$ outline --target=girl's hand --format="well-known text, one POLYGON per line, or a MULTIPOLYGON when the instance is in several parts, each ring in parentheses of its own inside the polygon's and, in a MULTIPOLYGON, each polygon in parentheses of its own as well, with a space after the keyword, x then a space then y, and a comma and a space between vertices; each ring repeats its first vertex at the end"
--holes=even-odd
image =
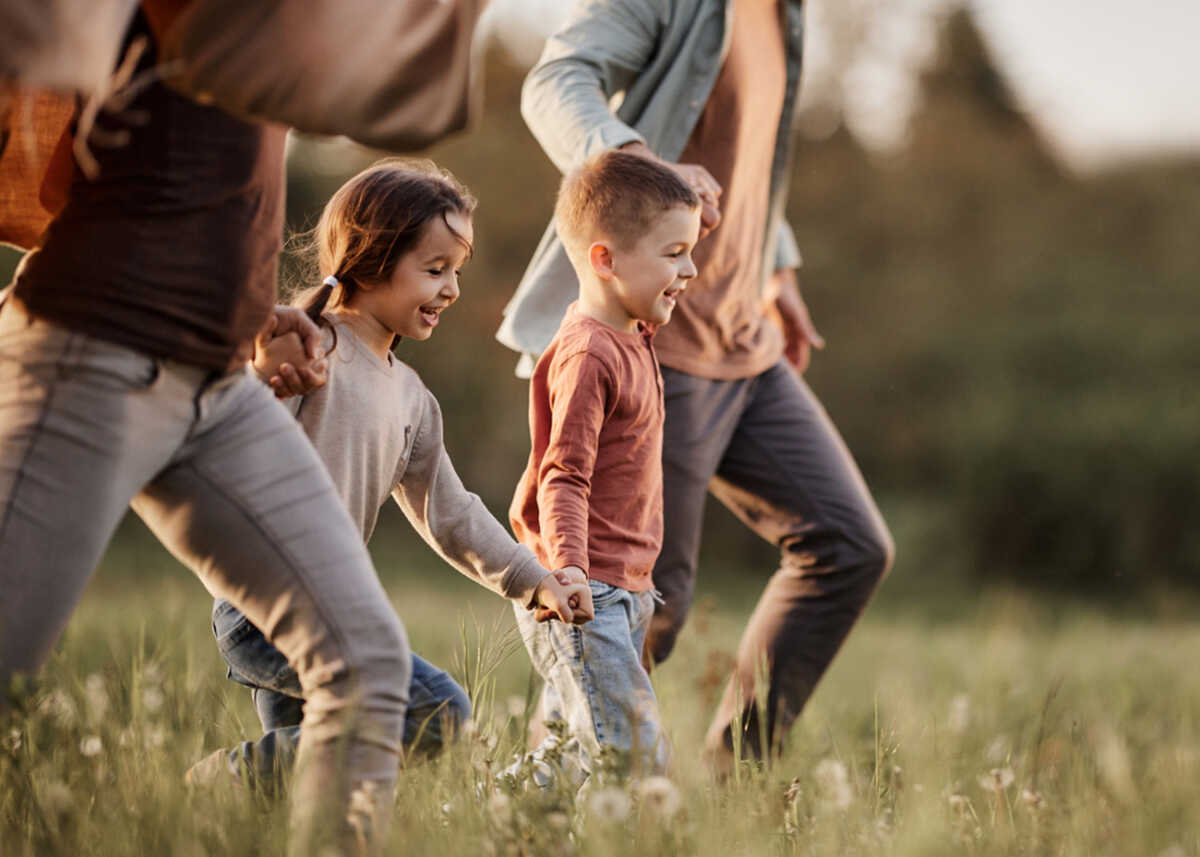
POLYGON ((594 609, 586 575, 579 567, 569 566, 546 575, 539 584, 534 595, 536 621, 542 622, 556 618, 569 624, 583 624, 594 618, 594 609))

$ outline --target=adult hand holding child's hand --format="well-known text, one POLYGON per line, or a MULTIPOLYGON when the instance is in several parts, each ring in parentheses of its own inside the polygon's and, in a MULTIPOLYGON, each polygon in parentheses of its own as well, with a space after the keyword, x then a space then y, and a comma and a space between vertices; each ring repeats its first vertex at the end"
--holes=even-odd
POLYGON ((574 624, 583 624, 594 618, 594 609, 586 575, 579 567, 568 566, 545 576, 534 593, 535 617, 538 622, 544 622, 556 618, 564 622, 574 624))
POLYGON ((261 379, 271 387, 277 398, 283 399, 298 395, 305 395, 324 384, 327 379, 327 364, 321 342, 322 336, 320 328, 299 308, 277 306, 267 323, 255 339, 254 369, 261 379))

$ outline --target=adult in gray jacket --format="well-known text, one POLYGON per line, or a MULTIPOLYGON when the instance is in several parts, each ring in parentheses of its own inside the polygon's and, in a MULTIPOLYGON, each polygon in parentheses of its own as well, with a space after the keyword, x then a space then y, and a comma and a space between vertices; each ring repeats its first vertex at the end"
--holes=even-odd
MULTIPOLYGON (((718 771, 729 765, 739 701, 745 751, 760 756, 779 744, 892 562, 892 540, 856 466, 828 416, 801 377, 812 348, 824 346, 799 295, 795 277, 800 255, 783 216, 802 54, 803 4, 794 0, 581 0, 547 46, 523 87, 522 112, 535 137, 563 172, 604 148, 622 147, 672 164, 705 199, 704 226, 710 233, 694 254, 700 271, 669 324, 656 334, 656 347, 663 369, 666 418, 663 452, 665 535, 653 579, 664 596, 647 639, 647 657, 657 662, 669 656, 692 601, 705 493, 710 490, 758 534, 781 547, 782 560, 756 607, 739 648, 737 667, 708 735, 706 751, 718 771), (765 660, 769 682, 766 711, 758 711, 755 678, 765 660)), ((498 339, 526 355, 522 368, 547 345, 578 284, 551 222, 505 315, 498 339)))

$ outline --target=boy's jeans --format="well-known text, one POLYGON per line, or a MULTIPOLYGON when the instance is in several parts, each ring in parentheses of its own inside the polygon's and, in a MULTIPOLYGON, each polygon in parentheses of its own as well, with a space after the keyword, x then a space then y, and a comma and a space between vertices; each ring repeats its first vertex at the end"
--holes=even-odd
MULTIPOLYGON (((349 825, 327 823, 326 810, 344 818, 355 789, 388 808, 399 763, 411 658, 403 628, 375 574, 365 548, 324 467, 301 429, 265 386, 244 372, 216 379, 204 369, 161 360, 33 318, 11 296, 0 305, 0 689, 17 673, 33 674, 47 658, 129 503, 155 534, 212 592, 237 604, 297 667, 306 698, 303 738, 291 795, 293 853, 316 851, 332 834, 349 854, 359 838, 349 825)), ((354 822, 381 835, 390 812, 363 819, 356 808, 354 822)))
POLYGON ((635 593, 603 582, 590 581, 596 617, 580 627, 556 621, 537 623, 534 612, 514 606, 518 626, 535 668, 546 682, 542 700, 545 721, 563 720, 582 751, 579 761, 586 775, 592 772, 602 748, 610 747, 630 754, 631 771, 644 773, 665 771, 669 749, 661 731, 658 705, 649 676, 641 662, 642 645, 655 606, 650 592, 635 593))
MULTIPOLYGON (((255 742, 243 742, 228 753, 231 769, 245 772, 252 785, 271 790, 276 781, 291 770, 300 736, 300 727, 304 707, 303 694, 296 671, 253 623, 227 601, 218 598, 213 605, 212 626, 219 652, 227 665, 229 679, 251 688, 253 701, 265 734, 255 742)), ((447 673, 413 653, 408 705, 402 742, 409 753, 431 756, 437 754, 471 715, 470 700, 463 688, 447 673)))

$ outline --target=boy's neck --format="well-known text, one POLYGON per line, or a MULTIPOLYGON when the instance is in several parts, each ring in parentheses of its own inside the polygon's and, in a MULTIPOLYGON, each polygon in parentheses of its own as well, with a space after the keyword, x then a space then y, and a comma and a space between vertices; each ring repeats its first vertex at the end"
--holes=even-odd
POLYGON ((602 283, 580 272, 580 295, 576 305, 579 313, 618 331, 633 333, 638 330, 638 320, 631 317, 611 294, 608 288, 602 283))

